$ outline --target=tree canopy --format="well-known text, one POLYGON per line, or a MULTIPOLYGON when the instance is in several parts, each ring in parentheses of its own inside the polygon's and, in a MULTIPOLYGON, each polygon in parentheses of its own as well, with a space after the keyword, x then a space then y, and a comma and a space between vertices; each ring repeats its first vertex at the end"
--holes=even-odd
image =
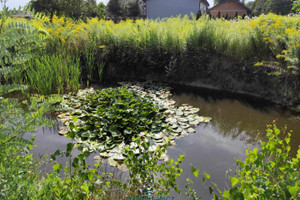
POLYGON ((57 15, 61 15, 72 18, 76 20, 81 19, 85 20, 87 18, 96 17, 100 18, 104 18, 105 16, 105 7, 103 3, 97 4, 96 0, 31 0, 29 4, 31 8, 32 8, 37 12, 42 12, 46 14, 48 14, 52 16, 55 14, 57 15))
POLYGON ((292 7, 293 10, 298 12, 299 10, 300 12, 300 0, 295 0, 293 4, 293 9, 292 7))
POLYGON ((246 5, 252 10, 252 14, 255 15, 266 14, 270 12, 277 14, 285 15, 290 13, 293 5, 293 2, 290 0, 256 0, 252 2, 250 2, 246 5))

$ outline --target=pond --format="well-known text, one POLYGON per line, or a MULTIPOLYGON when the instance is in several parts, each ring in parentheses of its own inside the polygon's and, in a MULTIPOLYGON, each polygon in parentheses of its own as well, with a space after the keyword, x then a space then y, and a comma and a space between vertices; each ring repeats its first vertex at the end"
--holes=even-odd
MULTIPOLYGON (((288 111, 263 100, 240 95, 230 94, 219 91, 178 86, 173 86, 172 97, 178 105, 186 103, 200 109, 200 115, 212 117, 212 122, 203 124, 196 127, 196 133, 192 133, 182 138, 176 140, 176 146, 170 146, 167 153, 171 158, 176 159, 181 154, 186 156, 182 166, 183 171, 182 176, 178 183, 183 190, 186 183, 186 178, 191 178, 195 183, 193 186, 203 199, 209 199, 208 187, 202 185, 202 178, 194 179, 191 173, 191 165, 200 170, 200 174, 204 171, 210 174, 212 179, 221 189, 229 187, 230 183, 226 177, 226 171, 233 173, 236 168, 235 158, 243 159, 245 156, 245 149, 249 146, 251 148, 258 146, 258 140, 265 139, 264 135, 266 126, 276 119, 278 127, 283 127, 286 125, 294 131, 291 139, 292 153, 295 156, 298 145, 300 145, 300 117, 292 114, 288 111)), ((59 127, 45 128, 39 126, 35 143, 37 146, 33 151, 34 155, 50 154, 58 149, 65 150, 65 145, 71 141, 65 137, 58 134, 59 127)), ((170 194, 178 199, 185 199, 184 195, 174 194, 170 194)), ((61 164, 68 162, 68 158, 62 158, 58 160, 61 164)), ((50 165, 45 165, 44 172, 51 171, 50 165)), ((112 167, 105 167, 109 171, 115 171, 116 169, 112 167)), ((28 133, 23 137, 30 138, 32 134, 28 133)), ((93 163, 93 158, 91 158, 89 163, 93 163)))

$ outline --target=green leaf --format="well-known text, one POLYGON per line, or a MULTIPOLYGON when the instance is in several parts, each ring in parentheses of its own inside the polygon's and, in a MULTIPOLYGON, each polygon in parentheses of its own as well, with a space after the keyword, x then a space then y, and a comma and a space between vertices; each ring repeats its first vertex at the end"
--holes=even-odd
POLYGON ((51 167, 53 167, 53 171, 57 173, 61 173, 60 172, 62 168, 62 165, 57 163, 56 163, 51 167))
POLYGON ((214 190, 213 189, 212 187, 209 187, 209 193, 212 194, 214 190))
POLYGON ((300 188, 297 186, 291 186, 293 187, 288 187, 288 189, 290 193, 292 196, 296 196, 297 193, 300 192, 300 190, 299 192, 300 188))
POLYGON ((204 174, 206 178, 206 179, 210 179, 210 175, 205 172, 204 173, 204 174))
POLYGON ((233 187, 237 184, 239 183, 239 179, 235 177, 232 177, 230 178, 232 187, 233 187))
POLYGON ((223 197, 229 199, 230 197, 230 192, 227 190, 223 192, 223 197))
POLYGON ((66 148, 67 152, 71 152, 73 150, 74 144, 72 143, 68 143, 66 146, 66 148))
POLYGON ((88 186, 86 182, 84 182, 81 186, 81 188, 86 192, 84 193, 89 194, 89 190, 88 186))
POLYGON ((78 119, 77 117, 73 115, 72 118, 72 119, 75 123, 79 120, 78 119))
POLYGON ((237 189, 239 188, 232 188, 231 190, 230 188, 231 199, 238 200, 244 200, 244 195, 237 189))
POLYGON ((197 178, 199 174, 199 170, 198 170, 192 166, 191 169, 192 172, 196 178, 197 178))

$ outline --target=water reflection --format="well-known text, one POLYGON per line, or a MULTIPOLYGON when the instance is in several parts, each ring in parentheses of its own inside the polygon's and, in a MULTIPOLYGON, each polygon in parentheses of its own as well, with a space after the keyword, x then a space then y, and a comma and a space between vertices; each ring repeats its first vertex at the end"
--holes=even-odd
POLYGON ((212 117, 211 125, 215 132, 229 138, 234 139, 238 138, 243 141, 247 142, 247 144, 258 144, 257 136, 260 131, 259 139, 265 139, 265 134, 266 124, 270 124, 275 119, 278 127, 282 128, 286 125, 288 126, 288 130, 293 130, 292 139, 291 138, 292 153, 295 154, 300 143, 300 121, 299 117, 292 115, 289 111, 279 108, 268 102, 259 99, 249 98, 250 97, 245 98, 240 96, 224 94, 218 92, 191 88, 188 90, 180 87, 173 90, 174 96, 171 98, 174 98, 178 104, 188 103, 196 107, 200 108, 200 114, 206 116, 212 117))
MULTIPOLYGON (((295 155, 297 148, 300 143, 300 122, 297 116, 293 116, 288 112, 276 107, 270 103, 258 99, 244 98, 240 96, 226 94, 210 90, 205 90, 189 88, 176 87, 173 91, 173 97, 179 105, 186 103, 196 107, 200 108, 200 115, 213 117, 211 123, 197 127, 197 133, 189 135, 176 141, 177 146, 169 148, 168 154, 173 158, 177 158, 180 154, 187 155, 182 165, 184 170, 179 184, 183 190, 186 183, 186 178, 191 178, 195 182, 194 189, 201 195, 203 199, 212 199, 207 186, 203 186, 200 179, 193 178, 191 171, 191 165, 210 174, 214 182, 222 189, 228 188, 229 180, 225 177, 226 173, 233 173, 237 167, 235 159, 244 159, 245 155, 245 151, 248 146, 251 149, 258 146, 260 139, 265 139, 265 134, 266 124, 272 123, 273 120, 277 120, 278 127, 284 127, 285 125, 294 130, 291 141, 292 149, 292 154, 295 155), (257 132, 262 132, 259 136, 257 132)), ((185 199, 184 195, 173 194, 178 199, 185 199)))

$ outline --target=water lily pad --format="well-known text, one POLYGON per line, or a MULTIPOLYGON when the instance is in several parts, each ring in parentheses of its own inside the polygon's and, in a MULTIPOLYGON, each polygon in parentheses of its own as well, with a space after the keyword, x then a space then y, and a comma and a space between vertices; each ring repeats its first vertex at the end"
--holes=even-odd
POLYGON ((154 134, 152 137, 152 138, 157 140, 163 138, 164 136, 164 134, 162 133, 157 133, 159 134, 154 134))
POLYGON ((125 164, 124 163, 122 164, 117 164, 117 166, 119 170, 124 172, 129 170, 125 164))
MULTIPOLYGON (((167 98, 172 95, 168 88, 152 83, 151 85, 144 83, 138 83, 134 85, 127 82, 125 87, 104 89, 100 91, 95 91, 92 89, 80 90, 76 96, 67 96, 68 100, 63 103, 72 108, 69 112, 59 115, 59 120, 66 124, 72 121, 72 116, 76 115, 77 120, 76 124, 77 128, 73 130, 75 134, 74 139, 79 143, 84 144, 87 151, 99 151, 101 157, 109 157, 111 162, 111 158, 120 163, 126 155, 123 154, 125 146, 131 148, 137 155, 146 151, 154 151, 158 146, 165 145, 170 139, 173 145, 176 144, 174 140, 185 135, 189 132, 196 132, 193 127, 204 121, 208 122, 211 118, 198 117, 199 108, 194 108, 187 104, 178 107, 175 101, 167 98), (148 135, 151 140, 151 145, 147 150, 133 142, 131 138, 141 137, 144 141, 148 135)), ((61 132, 67 134, 67 132, 61 128, 61 132)))
POLYGON ((163 153, 159 159, 160 160, 166 161, 165 162, 169 160, 169 159, 166 153, 163 153))
POLYGON ((185 135, 189 133, 185 130, 183 130, 181 134, 181 135, 185 135))
POLYGON ((106 152, 101 152, 100 155, 102 157, 107 158, 111 156, 111 154, 106 152))
POLYGON ((199 117, 198 115, 195 119, 200 123, 205 121, 204 117, 199 117))
POLYGON ((113 166, 117 166, 117 161, 116 161, 111 157, 107 159, 109 160, 108 161, 109 165, 113 166))
POLYGON ((204 117, 204 122, 210 122, 212 118, 208 117, 204 117))
POLYGON ((157 145, 151 145, 148 150, 150 151, 148 152, 153 152, 157 149, 157 145))
POLYGON ((200 123, 197 121, 189 121, 189 124, 192 125, 198 125, 200 123))
POLYGON ((125 157, 121 154, 114 154, 113 153, 112 158, 117 161, 121 161, 125 159, 125 157))
POLYGON ((69 127, 65 126, 63 126, 59 132, 59 134, 63 135, 67 135, 70 130, 69 127))
POLYGON ((186 131, 189 133, 191 133, 195 132, 195 129, 191 128, 190 128, 186 131))
POLYGON ((181 127, 185 129, 189 128, 191 126, 188 124, 182 124, 181 127))
POLYGON ((189 120, 185 118, 179 118, 178 120, 181 122, 188 122, 189 120))
POLYGON ((184 130, 182 128, 178 128, 172 131, 176 132, 174 133, 180 133, 184 130))
POLYGON ((191 111, 193 113, 197 113, 201 110, 198 108, 192 108, 191 111))

